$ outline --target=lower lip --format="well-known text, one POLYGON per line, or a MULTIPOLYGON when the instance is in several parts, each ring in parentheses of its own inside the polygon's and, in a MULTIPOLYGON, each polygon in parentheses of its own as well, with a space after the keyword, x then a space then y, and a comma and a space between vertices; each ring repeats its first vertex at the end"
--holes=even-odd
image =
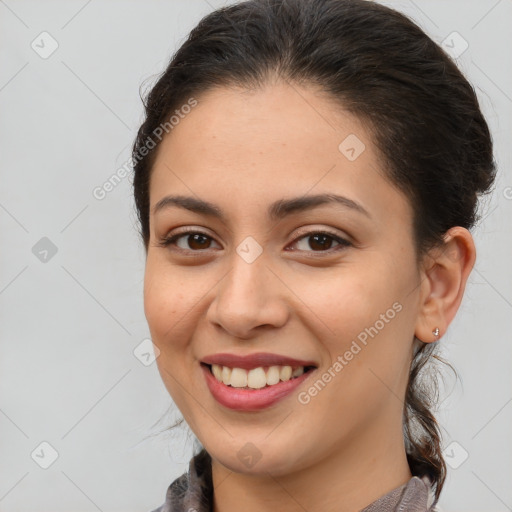
POLYGON ((231 409, 246 411, 255 411, 263 409, 272 405, 292 393, 314 370, 311 370, 298 377, 286 381, 282 381, 274 385, 252 390, 240 388, 235 388, 218 381, 213 375, 207 365, 201 364, 202 370, 205 376, 208 387, 214 398, 222 405, 231 409))

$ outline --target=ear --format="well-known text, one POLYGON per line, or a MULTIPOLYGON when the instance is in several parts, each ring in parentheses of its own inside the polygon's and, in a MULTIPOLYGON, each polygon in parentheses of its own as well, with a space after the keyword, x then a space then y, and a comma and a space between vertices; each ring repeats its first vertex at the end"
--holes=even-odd
POLYGON ((472 269, 476 258, 476 251, 472 236, 468 230, 459 226, 450 228, 445 234, 443 246, 432 249, 423 260, 421 274, 419 313, 415 328, 415 336, 425 343, 437 341, 444 334, 455 315, 461 303, 467 280, 472 269), (439 328, 439 334, 435 333, 435 328, 439 328))

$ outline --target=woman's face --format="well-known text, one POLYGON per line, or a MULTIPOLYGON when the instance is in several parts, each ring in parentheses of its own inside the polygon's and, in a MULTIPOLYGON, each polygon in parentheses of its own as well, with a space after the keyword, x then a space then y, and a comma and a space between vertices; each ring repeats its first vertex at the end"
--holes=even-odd
POLYGON ((420 302, 420 275, 415 263, 411 207, 406 197, 384 178, 374 143, 358 119, 342 111, 312 89, 278 83, 256 93, 225 88, 207 92, 174 127, 161 144, 150 182, 150 239, 147 255, 144 289, 145 312, 153 342, 160 352, 157 362, 162 379, 189 426, 215 460, 236 472, 284 474, 308 467, 330 457, 373 457, 390 445, 401 446, 403 402, 420 302), (217 371, 228 384, 221 383, 203 363, 216 356, 221 366, 217 371), (315 366, 301 376, 289 380, 288 366, 315 366), (170 200, 155 212, 153 208, 168 196, 189 197, 190 202, 180 205, 170 200), (158 245, 163 239, 180 234, 169 246, 158 245), (207 209, 200 201, 213 206, 218 216, 207 209), (327 201, 327 195, 344 199, 327 201), (187 234, 187 229, 202 235, 187 234))

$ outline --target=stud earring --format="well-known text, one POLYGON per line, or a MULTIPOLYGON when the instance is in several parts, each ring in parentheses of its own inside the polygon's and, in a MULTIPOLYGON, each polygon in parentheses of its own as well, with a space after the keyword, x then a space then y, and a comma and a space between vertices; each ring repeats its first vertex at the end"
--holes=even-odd
POLYGON ((439 337, 439 334, 440 332, 438 327, 436 327, 432 332, 432 334, 436 337, 436 341, 439 337))

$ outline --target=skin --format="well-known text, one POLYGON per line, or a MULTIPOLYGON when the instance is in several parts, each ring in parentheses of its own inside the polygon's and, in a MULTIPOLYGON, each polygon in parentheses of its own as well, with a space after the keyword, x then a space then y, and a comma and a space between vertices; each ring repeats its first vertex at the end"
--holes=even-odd
POLYGON ((402 412, 415 335, 427 344, 436 340, 431 331, 438 326, 442 337, 458 309, 476 255, 472 237, 466 229, 456 226, 446 233, 445 246, 432 251, 417 265, 412 228, 413 211, 407 197, 385 178, 377 151, 364 124, 314 89, 278 82, 257 91, 219 88, 198 97, 198 105, 167 135, 160 146, 150 182, 150 238, 147 254, 144 287, 144 308, 153 341, 160 351, 157 363, 163 382, 193 432, 213 458, 214 512, 238 511, 243 501, 245 511, 358 511, 412 477, 407 463, 402 432, 402 412), (271 407, 258 412, 239 412, 222 407, 210 394, 199 364, 202 357, 221 352, 241 354, 269 352, 317 362, 318 370, 298 390, 271 407), (373 325, 396 301, 403 307, 311 401, 304 405, 296 399, 342 355, 363 330, 373 325), (328 204, 275 221, 267 219, 267 207, 276 200, 327 192, 346 196, 364 206, 370 217, 342 205, 328 204), (216 204, 225 213, 226 222, 174 206, 153 214, 154 205, 168 194, 193 196, 216 204), (188 226, 208 235, 201 245, 185 235, 174 246, 160 247, 157 241, 188 226), (250 264, 235 251, 238 245, 250 235, 263 247, 263 253, 250 264), (337 147, 351 133, 365 143, 365 150, 352 162, 337 147), (310 234, 326 229, 352 243, 342 247, 332 238, 319 248, 310 234), (236 455, 249 441, 261 457, 251 468, 236 455))

